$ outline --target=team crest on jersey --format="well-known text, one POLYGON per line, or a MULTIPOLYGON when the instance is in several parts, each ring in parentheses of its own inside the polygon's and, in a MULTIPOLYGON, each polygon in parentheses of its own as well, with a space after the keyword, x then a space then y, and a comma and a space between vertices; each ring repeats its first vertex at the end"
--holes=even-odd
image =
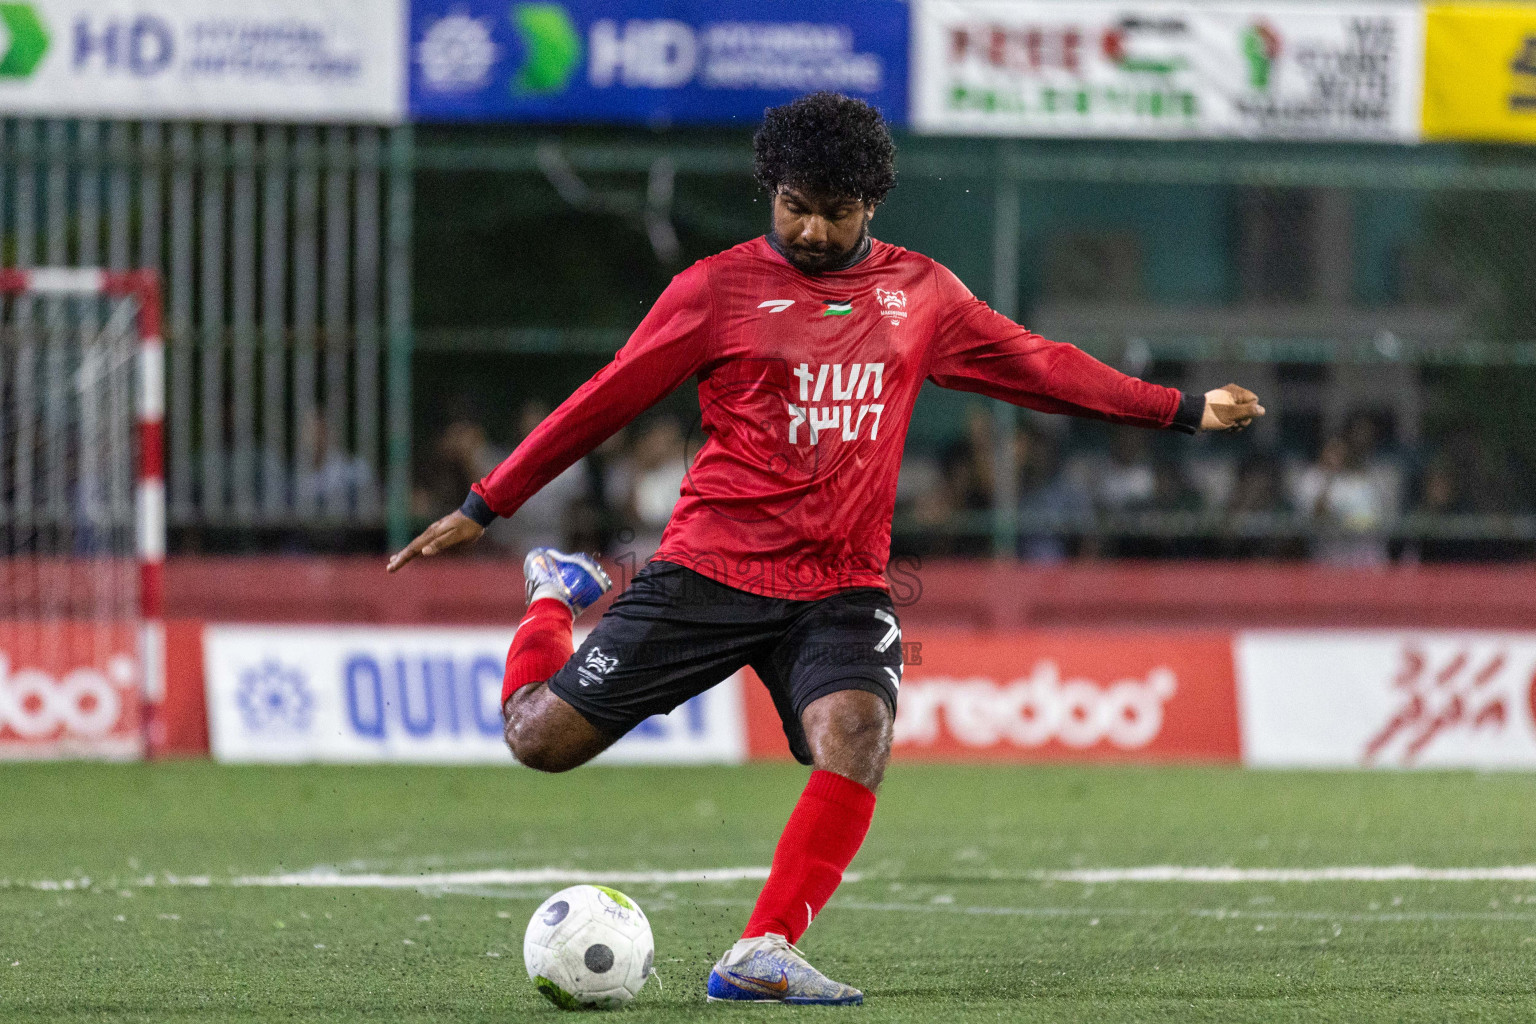
POLYGON ((603 682, 608 673, 618 666, 619 658, 604 654, 599 647, 595 646, 585 654, 584 663, 576 670, 580 678, 580 683, 583 687, 603 682))
POLYGON ((888 318, 892 325, 897 325, 907 317, 907 299, 903 290, 893 290, 889 291, 876 287, 876 298, 881 310, 881 315, 888 318))

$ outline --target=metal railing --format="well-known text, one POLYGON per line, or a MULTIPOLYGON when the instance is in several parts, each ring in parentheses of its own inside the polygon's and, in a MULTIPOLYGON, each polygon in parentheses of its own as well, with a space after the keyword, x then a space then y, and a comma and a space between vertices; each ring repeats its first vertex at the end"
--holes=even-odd
POLYGON ((166 294, 168 516, 172 527, 215 531, 338 523, 405 530, 410 428, 410 338, 411 136, 409 128, 13 119, 0 120, 0 218, 6 265, 142 267, 160 270, 166 294))

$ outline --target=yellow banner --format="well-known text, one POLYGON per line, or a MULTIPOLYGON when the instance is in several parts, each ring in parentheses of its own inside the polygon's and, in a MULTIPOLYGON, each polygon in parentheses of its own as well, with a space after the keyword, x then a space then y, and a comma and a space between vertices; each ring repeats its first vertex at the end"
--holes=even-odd
POLYGON ((1536 142, 1536 4, 1514 5, 1431 5, 1427 10, 1423 120, 1425 138, 1437 139, 1536 142))

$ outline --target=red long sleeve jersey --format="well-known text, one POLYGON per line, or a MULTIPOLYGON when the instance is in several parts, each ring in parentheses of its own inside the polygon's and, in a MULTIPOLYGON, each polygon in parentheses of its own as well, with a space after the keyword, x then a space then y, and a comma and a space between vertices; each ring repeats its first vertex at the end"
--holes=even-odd
POLYGON ((686 566, 729 586, 764 596, 810 600, 853 587, 884 587, 899 466, 913 405, 924 380, 1034 408, 1150 427, 1169 426, 1180 406, 1182 393, 1125 376, 1071 346, 1043 339, 988 308, 940 263, 900 247, 875 241, 867 257, 849 269, 812 276, 798 271, 760 237, 697 263, 675 277, 614 360, 578 389, 474 489, 496 514, 506 517, 549 481, 691 376, 697 376, 701 417, 695 436, 702 439, 655 557, 686 566))

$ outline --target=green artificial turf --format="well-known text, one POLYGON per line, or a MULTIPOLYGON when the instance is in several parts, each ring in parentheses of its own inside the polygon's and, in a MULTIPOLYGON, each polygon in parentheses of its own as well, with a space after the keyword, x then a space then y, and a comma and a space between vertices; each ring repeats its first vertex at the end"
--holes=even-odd
MULTIPOLYGON (((1090 885, 1031 878, 1033 870, 1162 864, 1300 867, 1408 864, 1465 867, 1536 863, 1536 778, 1522 775, 1266 773, 1219 769, 896 767, 883 790, 873 830, 848 882, 801 944, 815 965, 866 992, 863 1008, 812 1009, 704 1004, 705 974, 747 917, 758 883, 622 884, 652 918, 659 976, 618 1019, 641 1022, 836 1016, 865 1021, 1514 1021, 1536 1017, 1536 882, 1125 883, 1090 885)), ((230 887, 230 878, 324 867, 399 875, 490 868, 577 867, 605 871, 764 865, 805 775, 796 767, 595 769, 549 778, 514 768, 234 768, 188 763, 144 765, 0 765, 0 1021, 146 1020, 549 1021, 564 1019, 528 983, 521 960, 522 927, 539 900, 557 886, 430 885, 392 890, 230 887)))

